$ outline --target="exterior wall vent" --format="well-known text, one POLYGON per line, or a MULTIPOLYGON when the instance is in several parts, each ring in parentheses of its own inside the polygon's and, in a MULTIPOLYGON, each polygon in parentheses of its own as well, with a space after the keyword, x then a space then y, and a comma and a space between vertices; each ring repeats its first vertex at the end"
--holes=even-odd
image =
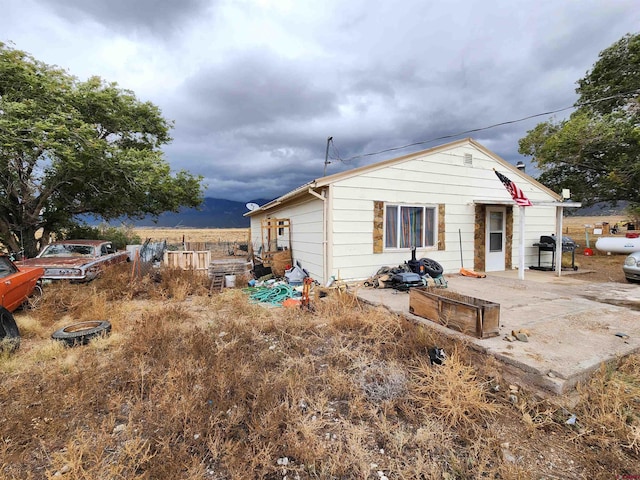
POLYGON ((472 166, 473 162, 472 161, 472 154, 468 153, 465 153, 464 155, 464 159, 463 164, 466 166, 472 166))

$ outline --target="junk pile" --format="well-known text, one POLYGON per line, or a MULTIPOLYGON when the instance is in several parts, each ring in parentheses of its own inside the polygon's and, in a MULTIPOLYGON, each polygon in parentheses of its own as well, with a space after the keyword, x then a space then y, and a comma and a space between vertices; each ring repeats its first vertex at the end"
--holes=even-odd
POLYGON ((379 288, 392 288, 399 291, 407 291, 413 287, 435 286, 436 287, 447 288, 447 282, 443 275, 443 269, 441 265, 434 260, 427 258, 416 259, 416 250, 413 246, 411 250, 412 254, 411 259, 403 264, 396 267, 381 267, 376 274, 365 281, 364 285, 368 287, 379 288))
POLYGON ((284 269, 284 276, 276 278, 272 272, 266 273, 267 269, 257 268, 253 269, 254 278, 258 273, 262 275, 249 281, 248 286, 243 291, 248 294, 251 302, 256 303, 279 307, 299 307, 311 309, 310 302, 310 296, 311 286, 315 283, 308 274, 300 265, 284 269))

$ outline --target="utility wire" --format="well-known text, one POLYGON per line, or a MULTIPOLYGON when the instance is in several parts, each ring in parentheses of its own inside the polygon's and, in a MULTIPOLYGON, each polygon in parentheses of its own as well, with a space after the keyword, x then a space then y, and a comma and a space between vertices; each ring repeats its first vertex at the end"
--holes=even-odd
MULTIPOLYGON (((581 103, 574 104, 574 105, 536 114, 530 115, 519 119, 502 122, 491 125, 433 138, 431 139, 390 148, 374 152, 366 153, 350 157, 346 159, 342 159, 338 156, 337 160, 346 163, 361 158, 378 155, 384 153, 400 150, 411 147, 430 143, 439 140, 443 140, 490 129, 501 126, 522 122, 530 119, 553 114, 572 109, 576 109, 585 106, 616 98, 623 98, 633 94, 640 94, 640 89, 632 91, 621 93, 581 103)), ((337 153, 337 149, 334 144, 334 148, 337 153)))

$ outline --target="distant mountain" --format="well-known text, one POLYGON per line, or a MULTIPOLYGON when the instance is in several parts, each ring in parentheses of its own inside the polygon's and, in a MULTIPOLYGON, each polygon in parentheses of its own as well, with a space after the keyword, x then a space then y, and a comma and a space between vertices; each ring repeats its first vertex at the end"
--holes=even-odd
POLYGON ((567 216, 596 216, 619 215, 625 215, 625 210, 629 205, 629 201, 619 201, 616 205, 612 205, 607 202, 599 202, 591 206, 574 209, 570 208, 564 210, 567 216))
MULTIPOLYGON (((118 225, 123 221, 138 227, 150 226, 161 227, 224 228, 245 228, 250 226, 250 219, 242 216, 248 211, 245 204, 252 203, 263 205, 271 200, 265 199, 256 199, 245 202, 240 202, 229 200, 206 197, 199 209, 191 208, 183 208, 177 213, 165 213, 159 216, 156 222, 152 217, 134 221, 126 220, 110 222, 111 224, 118 225)), ((90 224, 97 224, 101 221, 91 217, 84 217, 83 220, 90 224)))
POLYGON ((156 223, 151 217, 135 222, 136 226, 186 227, 201 228, 242 228, 249 227, 250 221, 248 217, 242 216, 249 211, 246 207, 246 203, 256 203, 261 206, 270 200, 264 199, 251 200, 250 202, 240 202, 229 200, 207 197, 198 209, 189 208, 182 209, 177 213, 165 213, 159 216, 156 223))

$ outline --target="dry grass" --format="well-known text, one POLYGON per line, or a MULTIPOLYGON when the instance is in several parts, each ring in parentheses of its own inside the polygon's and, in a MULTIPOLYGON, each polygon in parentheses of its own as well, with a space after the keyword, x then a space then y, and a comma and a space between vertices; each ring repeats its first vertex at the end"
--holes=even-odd
POLYGON ((477 354, 383 309, 365 307, 346 294, 327 297, 315 305, 315 312, 268 308, 250 304, 239 289, 209 296, 206 279, 182 272, 164 271, 158 278, 130 281, 130 271, 122 266, 88 285, 48 285, 40 308, 15 316, 24 335, 20 351, 0 358, 3 381, 0 387, 0 477, 20 479, 61 478, 86 479, 120 479, 359 478, 448 479, 461 478, 613 478, 637 473, 639 449, 640 361, 634 356, 600 372, 579 390, 577 404, 563 398, 552 404, 520 391, 514 404, 495 364, 471 361, 477 354), (83 347, 67 348, 49 338, 52 331, 68 322, 105 318, 113 323, 112 335, 83 347), (438 344, 449 353, 443 366, 429 365, 427 349, 438 344), (577 415, 577 425, 565 424, 569 412, 577 415))
POLYGON ((168 243, 173 244, 184 242, 207 242, 216 243, 230 242, 247 243, 249 236, 249 228, 236 228, 232 229, 216 228, 207 229, 199 228, 169 228, 151 227, 149 228, 134 228, 133 231, 143 239, 150 238, 154 241, 158 241, 167 240, 168 243))

